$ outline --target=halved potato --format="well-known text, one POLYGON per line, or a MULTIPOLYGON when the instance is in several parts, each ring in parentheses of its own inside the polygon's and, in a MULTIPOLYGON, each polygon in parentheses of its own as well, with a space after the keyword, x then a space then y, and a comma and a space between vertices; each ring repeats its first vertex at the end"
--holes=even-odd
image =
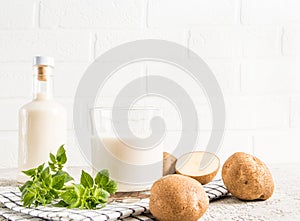
POLYGON ((163 176, 170 175, 170 174, 174 174, 176 172, 175 167, 175 166, 177 160, 174 156, 166 152, 163 152, 163 176))
POLYGON ((203 185, 208 183, 214 178, 217 173, 220 166, 220 161, 218 157, 214 154, 208 152, 200 151, 195 151, 197 152, 192 152, 185 154, 178 159, 175 166, 176 170, 176 173, 183 175, 188 176, 197 180, 203 185))

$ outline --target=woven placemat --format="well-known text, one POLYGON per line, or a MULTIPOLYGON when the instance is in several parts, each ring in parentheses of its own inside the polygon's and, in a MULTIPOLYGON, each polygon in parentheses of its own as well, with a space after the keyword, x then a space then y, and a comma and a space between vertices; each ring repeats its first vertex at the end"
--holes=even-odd
MULTIPOLYGON (((112 196, 109 200, 109 202, 106 207, 99 209, 91 210, 69 209, 50 206, 41 206, 34 208, 24 208, 22 205, 20 196, 21 194, 17 187, 8 187, 6 188, 1 188, 0 195, 0 200, 1 204, 0 209, 0 215, 9 220, 15 221, 26 220, 63 220, 67 221, 74 220, 82 220, 80 221, 95 220, 103 221, 112 220, 137 221, 137 220, 146 221, 155 220, 149 212, 149 191, 124 193, 118 193, 112 196)), ((218 199, 227 194, 228 192, 221 180, 215 180, 203 186, 211 202, 212 201, 218 199)))

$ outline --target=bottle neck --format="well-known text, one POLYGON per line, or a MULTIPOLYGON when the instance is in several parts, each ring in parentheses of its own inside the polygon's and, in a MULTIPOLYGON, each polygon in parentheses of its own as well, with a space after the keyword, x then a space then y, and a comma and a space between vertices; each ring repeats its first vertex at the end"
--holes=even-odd
POLYGON ((53 97, 53 68, 49 66, 34 66, 33 69, 34 75, 34 79, 33 83, 34 83, 33 87, 34 89, 33 99, 38 100, 52 99, 53 97))

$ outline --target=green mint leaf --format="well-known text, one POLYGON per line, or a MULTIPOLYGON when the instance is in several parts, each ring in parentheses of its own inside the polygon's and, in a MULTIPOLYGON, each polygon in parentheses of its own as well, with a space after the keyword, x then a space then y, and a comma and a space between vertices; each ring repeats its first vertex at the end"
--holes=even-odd
POLYGON ((81 179, 80 177, 80 182, 84 187, 88 187, 89 188, 93 187, 94 182, 92 177, 87 173, 83 170, 82 169, 81 179))
POLYGON ((95 181, 96 185, 97 185, 105 190, 111 194, 114 194, 117 190, 117 183, 109 178, 109 171, 105 169, 97 173, 96 178, 95 176, 95 181))
POLYGON ((32 185, 33 181, 29 180, 26 182, 25 183, 25 184, 19 187, 20 192, 24 192, 22 191, 26 190, 26 188, 32 185))
MULTIPOLYGON (((51 175, 48 176, 44 178, 46 179, 43 179, 43 185, 47 187, 48 188, 50 188, 52 185, 53 180, 51 175)), ((50 191, 48 189, 45 191, 50 191)))
POLYGON ((60 147, 57 152, 56 157, 57 162, 61 164, 65 164, 67 161, 66 152, 64 148, 64 145, 60 146, 60 147))
POLYGON ((25 171, 21 171, 26 175, 31 177, 35 175, 36 175, 37 168, 33 168, 25 171))
POLYGON ((66 172, 64 171, 59 171, 53 176, 65 175, 65 179, 64 182, 66 183, 73 180, 75 179, 66 172))
POLYGON ((67 207, 69 208, 78 208, 82 207, 82 203, 84 202, 84 197, 86 190, 84 186, 80 184, 75 184, 73 185, 74 189, 74 190, 77 196, 77 201, 72 204, 67 207))
POLYGON ((49 168, 50 166, 51 171, 55 172, 56 170, 55 164, 53 163, 48 162, 49 168))
POLYGON ((54 154, 50 153, 49 155, 50 157, 50 161, 51 159, 52 163, 56 163, 57 162, 55 157, 54 154))
POLYGON ((81 199, 82 198, 77 198, 77 199, 74 203, 69 205, 67 208, 82 208, 82 203, 83 203, 81 199))
POLYGON ((37 170, 39 173, 43 171, 44 167, 44 163, 42 164, 41 165, 37 167, 37 170))
POLYGON ((62 145, 61 145, 57 151, 56 156, 56 158, 59 156, 63 155, 65 152, 64 144, 62 145))
POLYGON ((26 207, 30 207, 34 201, 35 199, 35 194, 34 194, 30 192, 26 192, 26 194, 24 194, 23 198, 22 202, 23 200, 23 206, 26 207))
POLYGON ((110 195, 107 191, 101 188, 96 188, 93 194, 93 196, 97 199, 102 203, 105 203, 110 195))
MULTIPOLYGON (((53 199, 55 199, 59 198, 59 192, 58 191, 54 189, 50 189, 48 193, 49 193, 50 197, 51 195, 53 199)), ((49 203, 51 203, 50 201, 49 203)))
POLYGON ((69 182, 70 181, 74 180, 75 179, 66 172, 63 172, 66 174, 65 179, 65 183, 69 182))
POLYGON ((68 161, 67 160, 66 154, 63 154, 60 158, 60 164, 64 164, 68 161))
POLYGON ((76 193, 72 188, 71 190, 67 190, 67 191, 60 195, 62 199, 66 204, 71 205, 77 202, 78 197, 76 193))
POLYGON ((50 171, 49 167, 47 167, 42 171, 41 176, 41 177, 43 180, 47 179, 48 176, 50 176, 50 171))
POLYGON ((66 207, 69 205, 66 203, 62 200, 61 200, 57 203, 53 204, 54 207, 66 207))
POLYGON ((109 181, 109 173, 107 169, 105 169, 100 171, 99 171, 96 176, 95 179, 95 184, 101 187, 107 186, 106 185, 109 181))
POLYGON ((41 185, 42 186, 45 188, 45 187, 50 188, 52 185, 52 174, 51 176, 49 167, 46 167, 41 173, 40 177, 41 185))
POLYGON ((66 174, 61 174, 63 175, 54 176, 52 182, 52 188, 59 190, 63 188, 65 182, 66 174))
POLYGON ((109 171, 108 169, 104 169, 100 171, 100 173, 108 177, 110 176, 109 171))
POLYGON ((118 187, 117 188, 117 184, 114 180, 110 180, 106 186, 105 190, 111 194, 114 194, 116 192, 118 187))
POLYGON ((85 188, 83 185, 79 184, 74 184, 74 189, 77 195, 78 196, 82 196, 84 194, 85 188))

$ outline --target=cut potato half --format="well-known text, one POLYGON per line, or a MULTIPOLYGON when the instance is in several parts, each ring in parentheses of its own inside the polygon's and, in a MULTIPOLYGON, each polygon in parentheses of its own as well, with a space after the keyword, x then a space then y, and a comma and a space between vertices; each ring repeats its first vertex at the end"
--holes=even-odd
POLYGON ((163 176, 164 176, 176 173, 175 165, 177 160, 174 156, 166 152, 163 152, 163 176))
POLYGON ((203 185, 208 183, 214 178, 217 173, 220 166, 220 161, 218 157, 214 154, 208 152, 200 151, 195 151, 197 152, 192 152, 185 154, 178 159, 175 166, 176 170, 176 173, 183 175, 188 176, 197 180, 203 185))

